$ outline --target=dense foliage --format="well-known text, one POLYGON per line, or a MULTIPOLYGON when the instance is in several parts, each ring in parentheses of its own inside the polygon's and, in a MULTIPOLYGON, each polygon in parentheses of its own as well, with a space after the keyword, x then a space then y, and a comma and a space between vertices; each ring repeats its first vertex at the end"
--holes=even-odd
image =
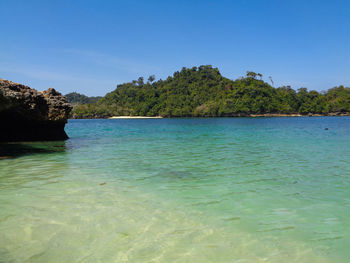
POLYGON ((67 97, 68 102, 72 104, 88 104, 95 103, 102 97, 89 97, 85 95, 76 92, 72 92, 65 95, 65 97, 67 97))
POLYGON ((190 68, 184 68, 179 72, 175 72, 172 77, 154 82, 154 76, 150 76, 147 82, 141 77, 136 81, 122 84, 95 103, 79 105, 74 108, 73 117, 80 118, 117 116, 122 115, 145 116, 181 117, 220 116, 246 116, 252 114, 267 114, 271 113, 292 114, 326 114, 334 112, 350 112, 350 88, 339 86, 322 93, 315 91, 309 91, 305 88, 301 88, 296 91, 289 86, 275 88, 263 81, 261 73, 247 72, 247 76, 233 81, 222 76, 217 68, 210 66, 201 66, 190 68))

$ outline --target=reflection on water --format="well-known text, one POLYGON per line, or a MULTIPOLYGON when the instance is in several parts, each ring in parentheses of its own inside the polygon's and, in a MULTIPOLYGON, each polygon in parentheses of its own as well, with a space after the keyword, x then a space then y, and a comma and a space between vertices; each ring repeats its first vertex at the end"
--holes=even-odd
POLYGON ((65 142, 10 145, 7 152, 2 147, 2 154, 16 157, 0 160, 0 262, 346 262, 349 257, 350 234, 350 164, 350 125, 349 118, 306 118, 282 119, 200 119, 148 120, 98 120, 70 121, 67 127, 71 139, 65 142), (325 125, 330 128, 328 133, 321 128, 325 125))

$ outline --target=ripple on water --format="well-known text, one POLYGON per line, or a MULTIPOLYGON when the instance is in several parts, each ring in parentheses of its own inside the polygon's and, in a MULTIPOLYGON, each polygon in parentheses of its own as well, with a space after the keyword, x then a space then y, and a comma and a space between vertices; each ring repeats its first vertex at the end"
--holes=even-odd
POLYGON ((71 138, 61 147, 43 143, 30 144, 30 148, 37 147, 45 149, 23 152, 11 159, 0 160, 0 262, 348 262, 350 240, 349 209, 350 159, 350 126, 347 118, 291 118, 266 119, 195 119, 151 120, 142 122, 110 120, 70 121, 66 129, 71 138), (334 134, 324 134, 315 130, 321 124, 331 128, 334 134), (47 152, 46 148, 55 150, 47 152))

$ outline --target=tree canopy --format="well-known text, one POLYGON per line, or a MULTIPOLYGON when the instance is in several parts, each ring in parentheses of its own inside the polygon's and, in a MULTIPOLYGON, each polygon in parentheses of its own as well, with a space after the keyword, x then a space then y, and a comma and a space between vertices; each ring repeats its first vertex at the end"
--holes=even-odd
POLYGON ((67 97, 68 102, 72 104, 86 104, 95 103, 102 97, 89 97, 85 95, 76 92, 72 92, 65 95, 65 97, 67 97))
POLYGON ((183 68, 164 80, 155 81, 154 75, 150 76, 145 84, 143 76, 130 82, 118 85, 116 89, 94 103, 77 105, 72 112, 75 118, 104 117, 123 115, 142 116, 187 117, 241 116, 247 116, 251 114, 267 114, 271 113, 292 114, 327 114, 333 112, 350 112, 350 89, 342 86, 332 88, 326 92, 320 93, 313 90, 309 91, 305 88, 301 88, 296 91, 289 86, 274 88, 262 79, 262 74, 248 71, 246 76, 235 80, 231 80, 222 76, 217 68, 207 65, 197 67, 183 68))

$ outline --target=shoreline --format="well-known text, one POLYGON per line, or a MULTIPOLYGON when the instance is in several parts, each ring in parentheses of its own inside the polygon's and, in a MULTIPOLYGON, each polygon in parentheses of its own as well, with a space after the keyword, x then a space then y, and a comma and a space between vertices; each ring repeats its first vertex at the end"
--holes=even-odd
POLYGON ((108 119, 159 119, 164 117, 158 116, 151 117, 147 116, 111 116, 113 117, 108 117, 108 119))
POLYGON ((311 114, 313 113, 305 114, 286 114, 272 113, 269 113, 265 114, 250 114, 246 117, 325 117, 344 116, 350 116, 350 113, 337 113, 319 114, 311 114))
POLYGON ((240 114, 228 116, 170 116, 134 116, 113 116, 109 117, 105 116, 105 117, 100 116, 88 117, 76 118, 72 117, 69 119, 161 119, 165 118, 169 119, 174 118, 240 118, 244 117, 253 118, 276 117, 333 117, 350 116, 350 112, 342 112, 344 113, 334 112, 336 113, 320 114, 286 114, 276 113, 254 114, 240 114))

